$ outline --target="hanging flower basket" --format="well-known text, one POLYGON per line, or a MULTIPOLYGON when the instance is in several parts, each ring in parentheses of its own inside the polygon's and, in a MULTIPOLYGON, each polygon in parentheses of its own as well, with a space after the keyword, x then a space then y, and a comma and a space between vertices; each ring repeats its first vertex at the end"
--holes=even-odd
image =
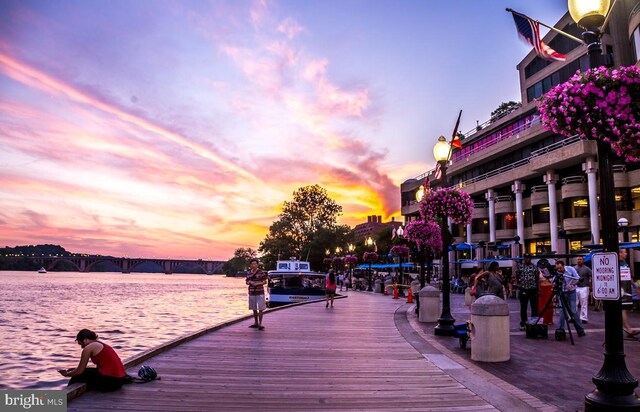
POLYGON ((424 221, 420 220, 410 222, 406 227, 405 236, 408 240, 416 244, 417 248, 431 253, 438 254, 442 249, 442 244, 441 227, 434 221, 424 221))
POLYGON ((410 250, 407 246, 401 245, 396 245, 391 248, 390 253, 393 256, 404 257, 408 257, 409 255, 410 250))
POLYGON ((420 211, 424 221, 433 221, 446 215, 456 224, 467 224, 471 223, 473 211, 473 203, 469 195, 462 190, 455 188, 442 188, 435 190, 427 192, 420 204, 420 211))
POLYGON ((353 264, 357 264, 358 260, 356 256, 352 255, 349 255, 344 258, 345 263, 350 265, 353 264))
POLYGON ((324 258, 323 260, 323 264, 327 265, 331 265, 333 260, 330 258, 324 258))
POLYGON ((378 259, 378 254, 375 252, 365 252, 363 255, 363 260, 366 262, 376 262, 378 259))
POLYGON ((610 144, 616 154, 631 162, 640 161, 640 68, 633 66, 616 69, 610 72, 604 67, 589 70, 583 73, 577 73, 566 82, 556 86, 540 99, 538 103, 542 125, 546 128, 564 136, 578 135, 582 138, 602 140, 610 144))
POLYGON ((341 257, 334 257, 332 260, 332 264, 335 265, 339 265, 343 263, 343 258, 341 257))

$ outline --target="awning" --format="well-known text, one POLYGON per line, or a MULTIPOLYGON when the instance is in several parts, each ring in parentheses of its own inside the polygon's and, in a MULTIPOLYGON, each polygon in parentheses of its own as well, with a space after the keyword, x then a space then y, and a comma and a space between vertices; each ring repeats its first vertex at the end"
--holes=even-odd
MULTIPOLYGON (((391 269, 398 268, 401 266, 397 263, 393 263, 395 264, 371 264, 371 269, 391 269)), ((403 262, 402 264, 402 268, 412 268, 414 267, 413 263, 407 263, 403 262)), ((358 269, 367 269, 369 268, 369 264, 362 264, 356 267, 358 269)))

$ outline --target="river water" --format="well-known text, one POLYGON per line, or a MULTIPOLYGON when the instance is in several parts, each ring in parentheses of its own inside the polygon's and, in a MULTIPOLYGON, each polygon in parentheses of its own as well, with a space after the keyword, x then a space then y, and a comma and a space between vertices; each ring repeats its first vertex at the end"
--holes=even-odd
POLYGON ((39 274, 34 272, 0 271, 0 389, 61 389, 68 381, 57 373, 55 369, 76 367, 81 350, 74 340, 78 331, 83 328, 94 330, 102 340, 114 347, 123 361, 145 350, 206 327, 250 313, 247 308, 245 279, 227 277, 219 275, 163 274, 145 274, 54 272, 39 274))

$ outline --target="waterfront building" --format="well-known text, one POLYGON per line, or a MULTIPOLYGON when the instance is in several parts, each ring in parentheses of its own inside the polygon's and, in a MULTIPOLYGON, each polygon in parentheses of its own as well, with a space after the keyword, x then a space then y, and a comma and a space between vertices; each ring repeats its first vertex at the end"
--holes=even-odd
MULTIPOLYGON (((471 195, 475 208, 471 225, 451 225, 455 244, 469 243, 482 246, 482 254, 544 253, 553 251, 559 253, 587 251, 587 245, 600 242, 600 222, 598 212, 597 151, 595 142, 557 135, 542 128, 535 100, 556 85, 565 81, 578 70, 585 71, 589 64, 586 47, 551 30, 543 39, 551 48, 568 56, 564 62, 543 60, 532 51, 517 65, 521 91, 521 105, 497 118, 492 118, 466 133, 462 139, 462 149, 454 150, 447 172, 448 183, 461 188, 471 195)), ((602 47, 609 65, 616 67, 640 64, 640 0, 619 0, 612 12, 611 20, 602 39, 602 47)), ((629 241, 640 241, 640 164, 626 164, 620 159, 616 159, 614 167, 616 205, 618 218, 627 218, 629 241)), ((430 170, 401 184, 401 211, 406 223, 419 218, 417 194, 427 179, 431 187, 438 187, 441 183, 430 170)), ((554 26, 579 38, 582 31, 566 13, 554 26)))
POLYGON ((397 221, 396 222, 394 216, 390 222, 382 223, 382 216, 370 215, 372 216, 367 216, 367 222, 356 225, 354 229, 354 235, 356 240, 361 239, 365 239, 369 237, 375 238, 377 234, 383 230, 388 227, 392 227, 396 229, 402 225, 402 222, 397 221))

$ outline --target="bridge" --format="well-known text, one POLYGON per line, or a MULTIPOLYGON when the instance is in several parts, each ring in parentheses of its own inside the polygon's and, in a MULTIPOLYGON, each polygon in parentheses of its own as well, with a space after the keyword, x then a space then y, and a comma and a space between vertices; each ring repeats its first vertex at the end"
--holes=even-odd
POLYGON ((124 273, 129 273, 133 271, 142 264, 152 264, 156 266, 159 272, 164 271, 165 274, 173 274, 177 269, 181 269, 188 273, 199 273, 191 271, 195 269, 209 275, 218 273, 222 273, 222 267, 225 261, 214 261, 198 259, 194 260, 163 259, 131 258, 126 258, 106 256, 44 256, 38 257, 27 257, 43 267, 48 271, 55 269, 57 265, 63 262, 67 262, 74 266, 81 272, 92 272, 96 265, 103 263, 109 263, 118 267, 124 273))

